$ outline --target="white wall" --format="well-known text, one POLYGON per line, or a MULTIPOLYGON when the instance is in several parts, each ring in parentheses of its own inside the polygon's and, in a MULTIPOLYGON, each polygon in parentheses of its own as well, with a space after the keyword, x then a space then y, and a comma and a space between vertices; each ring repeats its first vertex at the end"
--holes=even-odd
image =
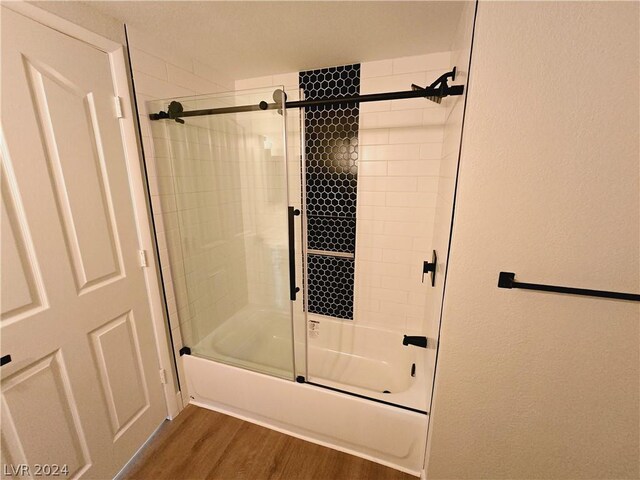
POLYGON ((640 310, 637 303, 518 290, 497 289, 498 271, 513 271, 521 281, 640 293, 639 128, 639 3, 605 2, 480 2, 473 51, 449 271, 447 281, 430 436, 429 479, 528 478, 639 478, 640 310))

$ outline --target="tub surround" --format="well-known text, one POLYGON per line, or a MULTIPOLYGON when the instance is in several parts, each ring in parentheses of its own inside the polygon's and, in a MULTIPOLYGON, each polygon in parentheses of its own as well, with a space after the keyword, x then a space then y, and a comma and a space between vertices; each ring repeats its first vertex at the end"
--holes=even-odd
MULTIPOLYGON (((444 120, 451 98, 439 104, 419 98, 361 104, 359 121, 335 138, 325 137, 327 149, 321 156, 316 144, 333 128, 358 116, 349 113, 336 124, 304 123, 305 112, 264 112, 189 118, 186 124, 163 121, 153 125, 156 146, 169 177, 162 186, 175 200, 164 199, 177 221, 176 235, 168 245, 171 269, 184 274, 180 289, 186 300, 180 318, 180 331, 192 354, 180 357, 189 401, 367 458, 418 476, 423 468, 429 405, 434 371, 435 345, 404 345, 404 335, 426 337, 426 325, 438 323, 429 317, 435 308, 425 300, 431 283, 422 283, 422 262, 430 257, 444 120), (307 222, 294 219, 293 237, 296 248, 296 285, 309 287, 307 281, 321 280, 291 303, 283 295, 287 239, 268 226, 284 218, 286 186, 290 205, 301 210, 307 222), (239 282, 243 296, 220 294, 231 284, 220 279, 223 272, 243 275, 239 282), (336 297, 329 272, 348 279, 349 298, 336 297), (241 238, 243 249, 208 258, 221 240, 237 245, 241 238), (237 272, 224 267, 233 255, 246 256, 237 272), (349 181, 334 192, 331 187, 335 179, 349 181), (218 217, 220 213, 221 228, 204 228, 218 217), (217 302, 235 302, 232 309, 221 309, 217 302), (324 218, 336 214, 347 227, 324 218), (349 264, 327 268, 327 259, 349 264), (223 182, 213 173, 231 171, 223 182), (203 212, 207 225, 198 219, 203 212)), ((424 86, 450 69, 451 53, 435 54, 361 64, 360 94, 408 89, 412 83, 424 86)), ((271 85, 237 81, 235 93, 184 98, 190 109, 211 107, 229 101, 234 105, 256 104, 283 86, 290 99, 299 98, 299 73, 270 78, 271 85)), ((336 113, 317 109, 320 118, 336 113)), ((162 111, 161 101, 152 107, 162 111)))

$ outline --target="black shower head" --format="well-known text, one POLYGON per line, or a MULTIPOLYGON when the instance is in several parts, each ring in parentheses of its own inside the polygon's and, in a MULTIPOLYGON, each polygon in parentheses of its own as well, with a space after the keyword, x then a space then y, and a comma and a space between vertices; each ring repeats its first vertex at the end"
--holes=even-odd
MULTIPOLYGON (((425 98, 429 100, 438 104, 441 104, 443 98, 449 95, 449 90, 450 88, 447 81, 448 77, 455 81, 456 71, 456 67, 453 67, 452 71, 446 73, 441 76, 426 88, 429 89, 437 89, 438 93, 437 95, 425 96, 425 98)), ((412 89, 415 90, 426 90, 426 89, 412 83, 412 89)))

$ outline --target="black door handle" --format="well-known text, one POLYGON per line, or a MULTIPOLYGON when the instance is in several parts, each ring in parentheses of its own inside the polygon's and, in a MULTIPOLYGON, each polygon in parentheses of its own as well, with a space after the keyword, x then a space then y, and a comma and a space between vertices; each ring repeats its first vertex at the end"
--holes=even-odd
POLYGON ((301 211, 289 205, 288 209, 288 213, 289 257, 289 266, 290 288, 290 300, 295 301, 296 299, 296 294, 299 292, 300 288, 296 286, 295 250, 295 240, 294 217, 300 215, 301 211))
POLYGON ((11 362, 11 355, 5 355, 0 358, 0 366, 2 366, 11 362))

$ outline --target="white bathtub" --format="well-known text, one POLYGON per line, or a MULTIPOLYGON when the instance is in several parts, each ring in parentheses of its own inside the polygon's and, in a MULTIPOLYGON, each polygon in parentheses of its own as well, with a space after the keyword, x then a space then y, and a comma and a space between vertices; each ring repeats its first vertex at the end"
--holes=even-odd
POLYGON ((358 325, 352 322, 309 314, 307 374, 310 381, 398 405, 404 406, 426 412, 431 387, 433 350, 402 345, 403 334, 396 332, 364 325, 358 325))
POLYGON ((380 403, 313 385, 292 382, 290 319, 265 310, 245 309, 224 323, 191 350, 197 352, 209 351, 221 363, 193 355, 181 356, 186 375, 188 392, 192 403, 232 415, 311 441, 366 458, 418 476, 423 468, 427 420, 426 409, 426 402, 430 395, 430 383, 427 370, 431 350, 402 346, 402 334, 368 327, 356 326, 351 322, 310 315, 308 319, 313 326, 308 339, 307 381, 386 402, 380 403), (284 377, 278 378, 231 365, 249 368, 284 377), (414 409, 408 410, 387 404, 396 404, 414 409), (412 364, 416 365, 415 376, 411 376, 412 364))
POLYGON ((290 316, 277 311, 248 306, 240 310, 192 348, 197 354, 233 365, 251 369, 285 378, 291 378, 293 367, 291 321, 290 316))

